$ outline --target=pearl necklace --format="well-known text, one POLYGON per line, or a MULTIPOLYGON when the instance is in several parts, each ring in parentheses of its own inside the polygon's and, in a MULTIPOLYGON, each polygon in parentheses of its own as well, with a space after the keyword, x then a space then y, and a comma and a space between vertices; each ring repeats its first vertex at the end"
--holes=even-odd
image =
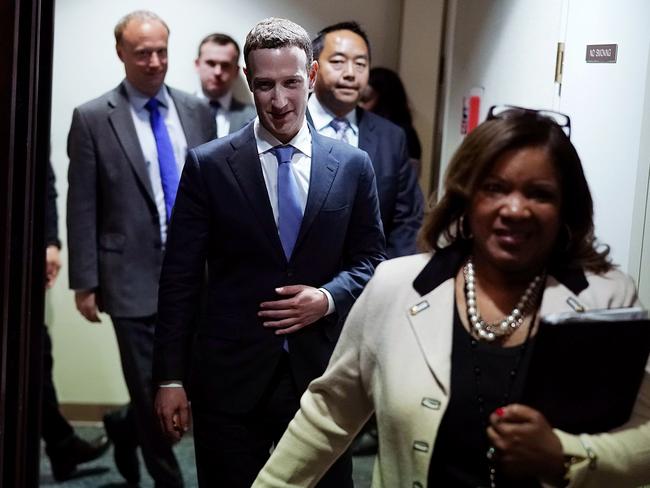
POLYGON ((537 276, 532 280, 519 300, 511 312, 501 320, 491 323, 487 322, 480 316, 476 296, 476 284, 475 279, 476 275, 471 256, 463 269, 465 284, 465 289, 467 312, 473 334, 480 340, 491 342, 498 338, 511 335, 516 330, 523 324, 525 316, 531 306, 535 302, 545 278, 545 272, 537 276))

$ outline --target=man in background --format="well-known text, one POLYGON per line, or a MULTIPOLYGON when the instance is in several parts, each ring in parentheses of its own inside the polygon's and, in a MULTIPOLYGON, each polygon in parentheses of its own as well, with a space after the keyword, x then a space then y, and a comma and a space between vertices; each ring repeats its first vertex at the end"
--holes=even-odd
MULTIPOLYGON (((368 84, 371 55, 369 41, 367 35, 356 22, 342 22, 323 28, 312 41, 315 60, 319 63, 319 72, 314 91, 308 104, 309 115, 314 126, 320 134, 338 139, 366 151, 370 156, 376 176, 381 215, 386 241, 387 258, 392 258, 416 253, 416 237, 423 217, 423 198, 417 180, 417 176, 409 157, 406 135, 401 128, 389 121, 359 107, 361 96, 368 84)), ((359 455, 375 453, 377 449, 376 429, 373 419, 353 444, 352 452, 359 455)))
POLYGON ((115 447, 115 458, 118 469, 129 483, 138 483, 139 476, 136 446, 140 445, 146 466, 157 487, 181 487, 183 480, 169 441, 163 435, 153 414, 152 363, 154 328, 156 319, 158 284, 169 222, 183 165, 188 149, 212 139, 215 133, 214 117, 206 103, 193 96, 165 85, 169 28, 163 20, 151 11, 137 11, 124 16, 115 27, 116 51, 125 68, 125 79, 114 89, 74 110, 68 141, 68 152, 70 160, 67 217, 70 257, 70 286, 75 292, 75 302, 80 313, 91 322, 100 322, 98 313, 101 309, 110 315, 114 327, 131 404, 126 415, 105 416, 105 428, 115 447))
POLYGON ((256 113, 253 105, 237 100, 232 93, 233 85, 239 74, 239 65, 240 49, 236 41, 230 36, 220 33, 214 33, 205 37, 200 44, 195 65, 201 84, 202 92, 198 95, 207 99, 215 115, 217 128, 217 137, 222 137, 238 130, 255 117, 256 113))
POLYGON ((366 34, 356 22, 343 22, 326 27, 320 31, 312 43, 314 56, 320 66, 314 92, 308 103, 309 115, 314 126, 320 134, 342 140, 367 152, 375 170, 381 214, 386 240, 386 251, 389 258, 416 253, 416 237, 423 216, 423 197, 417 182, 417 177, 409 160, 405 133, 401 128, 385 119, 358 107, 362 91, 367 87, 371 57, 369 41, 366 34))

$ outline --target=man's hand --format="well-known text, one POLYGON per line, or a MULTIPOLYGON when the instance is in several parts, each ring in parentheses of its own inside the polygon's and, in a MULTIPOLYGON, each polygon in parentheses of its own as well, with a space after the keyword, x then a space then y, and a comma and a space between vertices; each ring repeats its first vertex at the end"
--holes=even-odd
POLYGON ((49 245, 46 249, 46 288, 51 288, 54 284, 58 276, 59 271, 61 267, 60 252, 58 247, 54 245, 49 245))
POLYGON ((491 443, 497 450, 497 461, 505 472, 514 476, 536 476, 548 481, 561 480, 564 472, 564 459, 562 447, 560 441, 543 415, 538 411, 530 407, 519 404, 512 404, 496 410, 489 418, 490 422, 487 433, 491 443))
POLYGON ((273 301, 261 303, 258 315, 266 321, 262 324, 266 327, 277 328, 275 334, 280 335, 295 332, 319 319, 325 315, 328 309, 328 301, 326 295, 316 288, 304 285, 292 285, 278 288, 274 291, 285 298, 273 301))
POLYGON ((101 321, 98 315, 98 309, 96 301, 96 294, 92 291, 75 291, 75 302, 78 310, 88 321, 98 323, 101 321))
POLYGON ((159 387, 156 395, 154 407, 157 416, 163 433, 169 437, 174 442, 178 442, 182 438, 183 434, 189 430, 190 416, 189 404, 187 398, 184 387, 159 387))

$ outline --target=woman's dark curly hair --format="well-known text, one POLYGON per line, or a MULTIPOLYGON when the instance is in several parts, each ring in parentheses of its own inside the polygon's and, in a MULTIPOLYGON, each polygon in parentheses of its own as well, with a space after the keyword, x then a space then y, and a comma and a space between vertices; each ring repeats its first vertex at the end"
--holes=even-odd
POLYGON ((579 157, 573 145, 560 127, 552 119, 529 113, 489 120, 481 124, 467 136, 452 158, 446 171, 443 197, 426 218, 419 236, 419 246, 425 250, 438 250, 447 245, 466 240, 472 230, 466 228, 468 219, 463 218, 467 211, 472 198, 496 161, 508 151, 529 147, 538 147, 546 150, 554 164, 560 179, 561 197, 561 228, 549 263, 551 267, 583 268, 596 273, 602 273, 612 268, 609 258, 609 248, 603 245, 600 250, 594 235, 593 212, 593 202, 579 157))

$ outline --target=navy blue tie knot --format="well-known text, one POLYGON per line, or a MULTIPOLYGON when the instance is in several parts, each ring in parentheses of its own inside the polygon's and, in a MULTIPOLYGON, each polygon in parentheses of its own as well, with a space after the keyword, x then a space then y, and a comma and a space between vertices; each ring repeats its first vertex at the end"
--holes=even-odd
POLYGON ((281 146, 275 146, 272 150, 279 164, 286 163, 290 163, 295 152, 295 148, 290 145, 283 145, 281 146))
POLYGON ((157 111, 160 104, 160 102, 155 98, 151 98, 146 102, 145 107, 149 112, 157 111))

